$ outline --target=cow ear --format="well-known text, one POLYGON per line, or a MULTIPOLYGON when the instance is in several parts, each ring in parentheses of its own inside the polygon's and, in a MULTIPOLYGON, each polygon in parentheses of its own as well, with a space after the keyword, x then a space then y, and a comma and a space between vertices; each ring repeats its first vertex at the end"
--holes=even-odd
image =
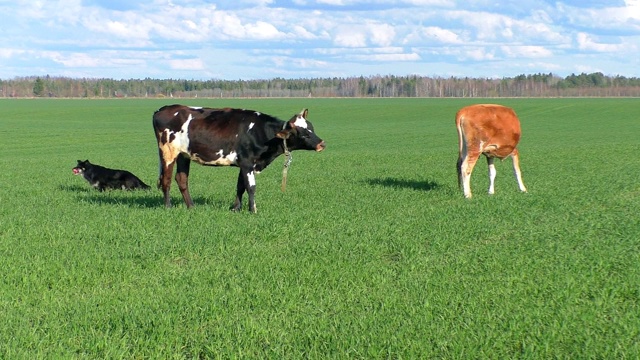
POLYGON ((306 109, 303 109, 300 113, 300 114, 303 118, 307 119, 308 113, 308 109, 304 108, 306 109))
POLYGON ((282 139, 287 139, 291 136, 292 130, 290 129, 285 129, 281 131, 277 133, 276 132, 276 137, 282 139))

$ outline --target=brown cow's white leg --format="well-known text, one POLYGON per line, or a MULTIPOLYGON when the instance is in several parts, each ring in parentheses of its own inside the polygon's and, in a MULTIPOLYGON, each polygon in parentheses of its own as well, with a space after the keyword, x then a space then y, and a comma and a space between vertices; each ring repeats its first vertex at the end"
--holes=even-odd
POLYGON ((495 190, 495 186, 494 186, 496 175, 497 174, 494 162, 494 158, 492 157, 487 157, 488 168, 489 176, 489 180, 490 180, 488 192, 490 195, 494 194, 495 190))
POLYGON ((519 154, 516 148, 513 152, 512 157, 514 172, 520 191, 524 192, 528 192, 523 182, 520 168, 519 163, 519 154))

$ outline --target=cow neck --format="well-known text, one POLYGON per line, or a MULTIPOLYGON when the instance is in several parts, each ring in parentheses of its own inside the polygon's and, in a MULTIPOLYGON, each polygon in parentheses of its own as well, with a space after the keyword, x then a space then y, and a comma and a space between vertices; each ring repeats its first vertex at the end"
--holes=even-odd
MULTIPOLYGON (((290 152, 286 143, 286 136, 283 140, 283 145, 285 157, 285 161, 283 167, 283 175, 281 187, 281 191, 284 192, 286 188, 288 169, 292 161, 292 157, 291 152, 290 152)), ((282 130, 286 128, 288 122, 284 122, 282 130)))

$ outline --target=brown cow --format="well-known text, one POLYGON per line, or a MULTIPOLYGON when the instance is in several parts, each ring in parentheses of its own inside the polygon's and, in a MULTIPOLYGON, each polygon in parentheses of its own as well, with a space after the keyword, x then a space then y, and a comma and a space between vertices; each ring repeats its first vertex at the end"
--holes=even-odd
POLYGON ((459 184, 463 189, 465 198, 471 198, 470 178, 474 167, 481 154, 486 155, 488 164, 490 183, 488 192, 493 195, 496 172, 494 164, 494 158, 504 159, 510 155, 513 160, 513 165, 516 178, 521 191, 527 191, 523 182, 519 165, 519 155, 516 147, 521 137, 521 129, 519 120, 513 109, 501 105, 485 104, 478 104, 465 107, 459 110, 456 115, 456 124, 459 140, 459 156, 457 164, 458 180, 459 184))

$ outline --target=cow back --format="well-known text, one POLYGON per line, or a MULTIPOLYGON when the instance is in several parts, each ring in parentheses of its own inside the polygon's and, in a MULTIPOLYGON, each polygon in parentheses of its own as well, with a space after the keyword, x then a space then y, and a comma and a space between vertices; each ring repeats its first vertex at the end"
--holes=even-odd
POLYGON ((519 120, 514 110, 506 106, 491 104, 478 104, 465 107, 459 110, 456 116, 456 124, 460 132, 461 140, 465 142, 470 148, 479 148, 488 155, 500 158, 504 158, 510 155, 516 147, 519 142, 521 135, 521 129, 519 120))

